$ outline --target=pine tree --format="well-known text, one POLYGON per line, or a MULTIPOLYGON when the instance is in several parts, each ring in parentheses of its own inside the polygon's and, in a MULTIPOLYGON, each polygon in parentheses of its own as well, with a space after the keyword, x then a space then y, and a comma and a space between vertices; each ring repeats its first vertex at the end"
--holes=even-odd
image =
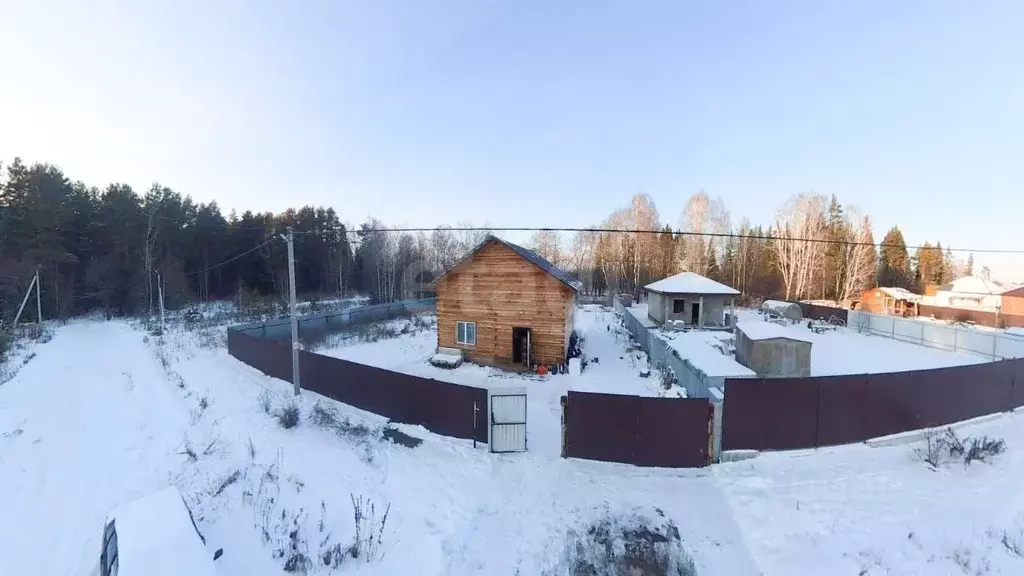
POLYGON ((965 276, 972 276, 974 273, 974 258, 973 253, 969 254, 965 270, 965 276))
POLYGON ((895 225, 884 237, 882 241, 880 264, 878 276, 879 285, 895 287, 913 288, 913 277, 910 260, 902 232, 895 225))

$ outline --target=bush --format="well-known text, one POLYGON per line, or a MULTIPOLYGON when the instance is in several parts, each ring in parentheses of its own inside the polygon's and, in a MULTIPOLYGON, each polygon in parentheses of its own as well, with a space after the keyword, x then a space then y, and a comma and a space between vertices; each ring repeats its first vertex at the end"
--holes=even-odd
POLYGON ((380 441, 383 435, 380 428, 372 428, 361 423, 352 423, 348 417, 339 416, 333 407, 317 402, 310 413, 309 418, 313 424, 325 430, 331 431, 340 436, 348 439, 363 450, 359 457, 366 463, 372 463, 375 456, 374 443, 380 441))
POLYGON ((300 411, 298 405, 295 403, 291 403, 280 411, 277 416, 278 421, 281 427, 285 429, 290 429, 298 425, 300 420, 300 411))
POLYGON ((4 362, 13 342, 13 339, 10 333, 5 331, 0 331, 0 363, 4 362))
POLYGON ((636 574, 655 576, 697 576, 694 560, 683 548, 678 528, 672 520, 666 518, 661 510, 655 509, 656 519, 634 512, 618 515, 606 513, 579 533, 570 529, 562 558, 554 570, 544 572, 550 576, 565 574, 572 576, 629 576, 636 574))
POLYGON ((994 439, 987 436, 983 436, 979 438, 969 438, 967 448, 963 453, 963 457, 965 466, 969 465, 973 462, 978 461, 987 463, 989 459, 1003 453, 1007 447, 1003 439, 994 439))
POLYGON ((937 469, 948 460, 962 461, 965 467, 975 462, 983 462, 987 463, 995 456, 1002 454, 1007 449, 1004 439, 996 439, 986 436, 960 438, 952 428, 947 428, 944 432, 932 431, 925 436, 925 446, 915 449, 915 454, 924 462, 937 469))
POLYGON ((362 558, 368 563, 378 558, 384 530, 390 509, 390 502, 386 506, 379 517, 375 506, 370 500, 350 494, 353 507, 355 530, 354 540, 349 549, 349 554, 356 559, 362 558))
POLYGON ((272 396, 269 391, 265 390, 258 395, 257 399, 261 408, 265 413, 269 414, 272 404, 272 396))

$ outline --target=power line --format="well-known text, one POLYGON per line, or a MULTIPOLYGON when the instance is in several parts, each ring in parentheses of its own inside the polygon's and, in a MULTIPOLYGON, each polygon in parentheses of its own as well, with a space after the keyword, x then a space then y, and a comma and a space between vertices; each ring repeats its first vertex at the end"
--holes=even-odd
POLYGON ((272 238, 253 248, 205 269, 184 274, 186 277, 195 275, 205 273, 225 265, 240 258, 258 250, 263 247, 274 242, 277 238, 272 238))
MULTIPOLYGON (((786 237, 780 236, 728 233, 670 231, 661 229, 567 228, 502 227, 436 227, 432 228, 382 228, 347 230, 348 233, 362 234, 382 232, 431 232, 436 230, 478 232, 537 232, 541 231, 570 232, 647 234, 670 234, 674 237, 682 236, 689 237, 728 238, 756 240, 834 244, 850 246, 862 246, 904 248, 908 250, 925 248, 924 246, 889 244, 849 241, 821 238, 786 237)), ((974 249, 945 247, 942 251, 980 253, 1024 254, 1024 250, 998 249, 974 249)), ((301 232, 301 234, 316 234, 319 232, 301 232)), ((938 246, 929 246, 931 250, 938 246)))

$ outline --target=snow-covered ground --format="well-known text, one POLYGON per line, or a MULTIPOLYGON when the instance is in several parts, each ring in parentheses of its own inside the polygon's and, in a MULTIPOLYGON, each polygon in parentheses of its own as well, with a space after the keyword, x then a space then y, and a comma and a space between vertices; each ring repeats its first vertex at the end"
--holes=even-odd
MULTIPOLYGON (((811 376, 894 372, 946 367, 986 362, 985 358, 965 354, 949 352, 879 336, 859 333, 852 329, 840 327, 817 334, 806 327, 806 322, 779 327, 779 333, 791 333, 794 338, 811 342, 811 376)), ((745 309, 736 311, 738 320, 745 323, 766 322, 757 311, 745 309)))
POLYGON ((1024 471, 1024 415, 1006 416, 997 422, 967 427, 958 432, 961 437, 986 435, 1006 440, 1007 452, 988 463, 965 464, 951 459, 937 469, 920 461, 924 443, 875 449, 862 444, 810 451, 767 453, 753 460, 713 466, 716 480, 725 494, 763 574, 843 574, 873 576, 892 575, 1004 575, 1024 573, 1024 499, 1018 486, 1024 471))
POLYGON ((682 389, 677 387, 666 390, 662 387, 659 373, 652 371, 648 377, 641 376, 641 371, 649 367, 645 352, 631 349, 629 333, 609 308, 596 305, 584 305, 577 308, 575 329, 585 338, 584 351, 590 362, 580 375, 518 373, 467 363, 455 369, 439 368, 428 363, 437 348, 436 318, 425 315, 416 321, 401 319, 389 321, 386 332, 401 333, 396 337, 367 342, 361 335, 331 338, 317 353, 404 373, 482 388, 527 387, 528 391, 528 442, 530 450, 554 456, 560 453, 561 431, 561 412, 560 397, 569 390, 647 396, 678 396, 682 389))
MULTIPOLYGON (((309 573, 331 573, 322 558, 336 544, 347 548, 355 533, 351 495, 373 502, 377 526, 390 503, 378 547, 371 558, 344 559, 336 573, 449 575, 475 574, 570 575, 564 560, 568 533, 582 531, 605 511, 658 516, 658 510, 676 523, 701 576, 822 574, 879 575, 1019 574, 1024 572, 1024 499, 1018 488, 1024 469, 1024 414, 964 429, 961 436, 985 434, 1006 439, 1007 452, 988 463, 948 463, 936 469, 922 463, 914 445, 871 448, 863 445, 773 454, 703 470, 660 470, 559 458, 539 449, 516 455, 491 455, 484 448, 400 425, 400 429, 425 441, 412 449, 376 439, 382 419, 306 392, 297 399, 302 421, 294 429, 282 429, 273 415, 292 401, 289 384, 268 377, 232 359, 223 348, 223 333, 171 331, 157 339, 121 322, 78 321, 56 329, 53 341, 36 345, 36 356, 0 389, 0 552, 3 574, 85 575, 97 560, 104 515, 116 506, 169 484, 177 485, 192 507, 210 549, 224 548, 217 573, 227 576, 280 574, 295 549, 309 555, 309 573), (372 430, 363 438, 316 427, 310 419, 317 402, 372 430)), ((530 394, 569 378, 560 375, 531 383, 530 394)), ((626 364, 607 370, 624 376, 631 368, 626 364)), ((594 330, 607 317, 593 311, 594 330)))
MULTIPOLYGON (((859 333, 852 329, 840 327, 821 333, 815 333, 806 327, 806 321, 786 326, 773 325, 773 330, 779 334, 812 343, 811 364, 812 376, 893 372, 946 367, 984 362, 989 359, 964 353, 954 353, 879 336, 859 333)), ((739 377, 753 377, 754 373, 734 360, 733 356, 721 354, 719 342, 730 338, 729 332, 711 331, 694 331, 682 332, 660 329, 646 317, 646 304, 634 304, 628 311, 646 323, 656 337, 663 339, 683 357, 710 376, 739 377)), ((755 309, 736 309, 737 320, 745 324, 764 323, 764 317, 755 309)))
POLYGON ((324 554, 347 550, 356 534, 352 499, 373 502, 373 512, 361 522, 363 549, 377 548, 354 559, 345 555, 337 573, 450 575, 471 574, 568 574, 566 541, 569 533, 585 533, 590 522, 608 512, 672 518, 700 574, 758 574, 716 481, 705 471, 652 470, 560 458, 543 453, 492 456, 486 449, 403 426, 404 432, 426 439, 418 448, 407 448, 378 439, 383 420, 305 391, 297 400, 302 419, 296 428, 282 429, 274 415, 291 402, 290 385, 263 375, 226 355, 221 338, 170 329, 162 339, 149 336, 125 323, 85 321, 59 328, 52 342, 38 346, 37 357, 0 389, 0 506, 6 521, 0 524, 0 556, 5 574, 84 575, 97 562, 104 514, 121 504, 172 483, 183 492, 211 549, 224 548, 217 570, 227 576, 280 574, 297 550, 310 559, 309 573, 329 573, 324 554), (367 432, 342 434, 313 425, 311 416, 318 401, 352 423, 367 426, 367 432), (380 544, 366 545, 368 533, 378 535, 380 544))

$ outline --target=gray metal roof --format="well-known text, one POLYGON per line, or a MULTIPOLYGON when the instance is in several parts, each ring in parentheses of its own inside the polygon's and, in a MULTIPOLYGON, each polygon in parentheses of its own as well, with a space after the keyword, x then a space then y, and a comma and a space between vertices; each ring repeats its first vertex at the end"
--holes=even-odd
POLYGON ((533 251, 493 235, 489 234, 462 259, 435 279, 435 283, 450 272, 459 266, 489 242, 496 241, 511 249, 521 256, 571 288, 575 291, 579 291, 582 287, 582 283, 563 270, 533 251))

